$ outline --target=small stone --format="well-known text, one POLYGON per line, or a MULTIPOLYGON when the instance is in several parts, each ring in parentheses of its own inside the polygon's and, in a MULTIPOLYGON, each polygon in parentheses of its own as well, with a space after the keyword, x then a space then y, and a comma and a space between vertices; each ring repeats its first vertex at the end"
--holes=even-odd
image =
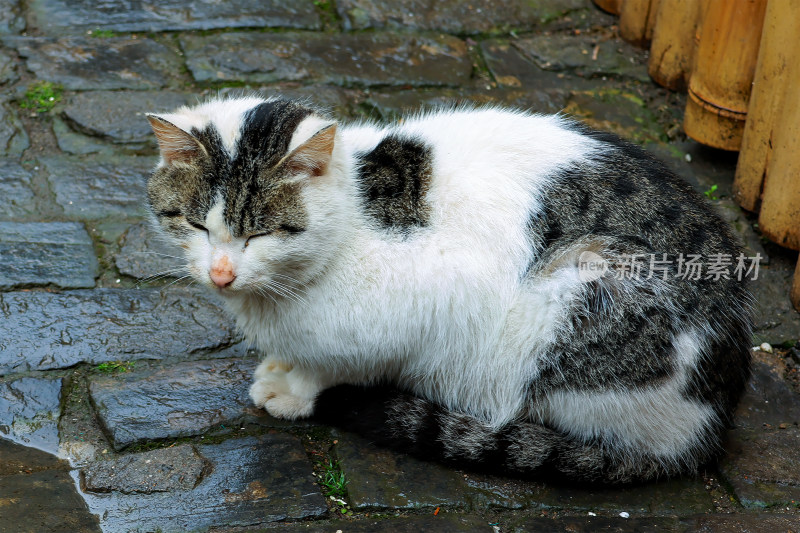
POLYGON ((81 470, 82 485, 88 492, 119 492, 124 494, 164 492, 193 489, 201 480, 205 471, 211 466, 191 445, 181 445, 137 454, 123 455, 111 460, 96 462, 81 470))
POLYGON ((630 517, 630 514, 627 512, 621 512, 620 511, 619 516, 626 519, 630 517))
POLYGON ((759 346, 759 349, 763 352, 769 353, 773 353, 773 349, 771 345, 769 343, 765 342, 759 346))
POLYGON ((82 224, 57 222, 38 222, 30 223, 0 222, 0 254, 5 260, 5 266, 0 272, 0 289, 9 289, 22 287, 51 285, 63 288, 81 288, 94 287, 99 268, 91 239, 82 224))

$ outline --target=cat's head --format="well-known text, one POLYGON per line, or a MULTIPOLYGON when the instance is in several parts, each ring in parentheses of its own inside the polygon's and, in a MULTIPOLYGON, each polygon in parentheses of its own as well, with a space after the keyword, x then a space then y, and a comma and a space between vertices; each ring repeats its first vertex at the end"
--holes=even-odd
POLYGON ((336 188, 337 172, 335 157, 336 124, 311 108, 283 99, 240 98, 213 101, 191 108, 184 107, 171 114, 147 115, 159 143, 161 160, 149 180, 147 190, 149 207, 155 221, 169 239, 184 249, 189 273, 200 283, 229 295, 246 292, 268 293, 272 298, 294 293, 324 268, 325 261, 336 245, 336 201, 331 195, 336 188))

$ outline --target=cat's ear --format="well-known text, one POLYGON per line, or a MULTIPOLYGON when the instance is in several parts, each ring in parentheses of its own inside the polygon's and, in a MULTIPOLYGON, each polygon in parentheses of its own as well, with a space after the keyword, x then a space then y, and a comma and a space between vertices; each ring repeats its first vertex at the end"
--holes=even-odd
POLYGON ((179 162, 186 163, 190 163, 202 156, 206 154, 205 149, 196 138, 163 118, 152 114, 148 114, 147 118, 156 136, 163 159, 169 165, 179 162))
POLYGON ((331 124, 322 129, 315 134, 308 140, 291 152, 285 159, 285 168, 291 173, 297 174, 306 173, 312 176, 320 176, 326 173, 331 160, 333 150, 336 131, 336 124, 331 124))

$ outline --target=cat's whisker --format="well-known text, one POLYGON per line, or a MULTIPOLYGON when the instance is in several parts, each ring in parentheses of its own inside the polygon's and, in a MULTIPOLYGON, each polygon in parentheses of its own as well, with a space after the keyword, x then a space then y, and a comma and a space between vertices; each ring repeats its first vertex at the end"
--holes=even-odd
MULTIPOLYGON (((294 295, 300 298, 300 294, 297 294, 296 289, 292 287, 274 280, 272 280, 271 283, 285 291, 294 295)), ((304 296, 305 292, 306 291, 301 291, 304 296)))
POLYGON ((269 292, 258 286, 255 286, 255 289, 258 294, 269 297, 275 304, 275 305, 279 305, 277 301, 269 292))
POLYGON ((286 286, 277 284, 274 280, 272 281, 267 281, 262 283, 261 287, 271 291, 283 297, 304 305, 307 304, 306 300, 302 298, 296 294, 292 292, 286 286))
POLYGON ((134 255, 139 254, 151 254, 160 256, 165 257, 177 259, 183 261, 185 260, 185 257, 177 256, 154 251, 135 251, 130 253, 134 255))
POLYGON ((166 285, 165 288, 168 288, 172 286, 181 281, 191 277, 191 274, 187 274, 187 275, 181 277, 166 285))

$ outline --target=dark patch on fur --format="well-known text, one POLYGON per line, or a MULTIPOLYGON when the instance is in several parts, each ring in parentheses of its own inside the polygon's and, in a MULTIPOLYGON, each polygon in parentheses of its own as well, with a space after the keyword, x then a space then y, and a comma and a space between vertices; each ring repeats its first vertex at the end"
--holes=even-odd
POLYGON ((425 200, 425 195, 430 185, 431 175, 431 148, 420 140, 392 135, 387 135, 372 151, 358 155, 359 169, 357 177, 365 212, 381 227, 405 232, 414 227, 425 227, 428 222, 429 208, 425 200))

